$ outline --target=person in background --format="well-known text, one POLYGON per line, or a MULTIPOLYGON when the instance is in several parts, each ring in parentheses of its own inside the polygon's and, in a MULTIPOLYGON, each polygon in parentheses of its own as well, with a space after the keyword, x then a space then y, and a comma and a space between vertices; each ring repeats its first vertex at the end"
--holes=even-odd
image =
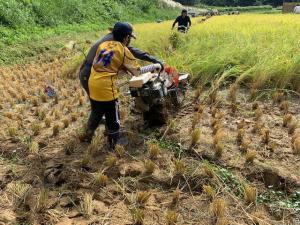
POLYGON ((173 30, 176 24, 177 22, 178 24, 178 31, 181 31, 186 32, 186 28, 187 30, 192 24, 190 17, 187 14, 187 10, 185 9, 183 9, 180 17, 179 15, 174 22, 172 26, 172 28, 173 30))
MULTIPOLYGON (((90 49, 86 58, 82 64, 79 73, 79 77, 81 84, 81 85, 88 94, 89 92, 88 82, 90 75, 93 62, 93 61, 96 55, 96 52, 99 46, 103 43, 107 41, 111 41, 115 40, 113 34, 114 30, 118 28, 118 27, 114 27, 111 32, 106 35, 102 38, 97 41, 90 49)), ((153 63, 157 63, 161 65, 163 71, 163 62, 157 59, 153 56, 146 52, 129 45, 127 47, 134 57, 140 60, 149 62, 153 63)), ((129 23, 123 22, 122 23, 122 24, 128 26, 132 27, 129 23)), ((120 24, 121 23, 118 23, 114 26, 119 26, 120 24)))

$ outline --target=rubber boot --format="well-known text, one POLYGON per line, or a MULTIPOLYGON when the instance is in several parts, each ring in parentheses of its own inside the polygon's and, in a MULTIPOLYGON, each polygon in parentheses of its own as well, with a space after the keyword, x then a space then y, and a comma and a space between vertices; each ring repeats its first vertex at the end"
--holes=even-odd
POLYGON ((95 131, 88 129, 87 129, 85 134, 82 140, 84 142, 91 143, 92 140, 94 135, 95 131))
POLYGON ((110 148, 110 149, 114 150, 116 145, 117 145, 118 139, 119 141, 119 136, 120 136, 118 131, 116 132, 108 132, 108 140, 110 148))
POLYGON ((114 150, 116 145, 125 146, 129 144, 129 142, 125 135, 123 133, 119 132, 110 132, 112 133, 108 133, 108 141, 111 149, 114 150))

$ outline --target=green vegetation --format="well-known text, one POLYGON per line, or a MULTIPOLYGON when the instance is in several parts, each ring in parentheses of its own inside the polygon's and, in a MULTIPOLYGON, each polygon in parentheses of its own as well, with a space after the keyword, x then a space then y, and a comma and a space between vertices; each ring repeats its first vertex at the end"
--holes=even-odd
POLYGON ((185 5, 194 5, 201 4, 219 6, 248 6, 267 5, 271 5, 276 7, 281 5, 283 4, 283 0, 175 0, 185 5))
POLYGON ((169 19, 177 16, 177 11, 168 8, 157 0, 152 1, 136 0, 90 0, 86 1, 80 0, 66 0, 68 1, 58 0, 54 1, 50 0, 2 0, 0 3, 0 33, 1 37, 0 44, 0 64, 18 61, 19 63, 25 57, 31 57, 59 47, 63 46, 62 40, 64 36, 77 34, 81 33, 87 36, 87 32, 103 30, 120 20, 125 21, 129 21, 134 23, 169 19), (45 42, 44 38, 55 37, 59 38, 45 42))
MULTIPOLYGON (((268 190, 263 193, 260 193, 258 197, 258 202, 263 203, 269 203, 275 206, 280 206, 281 208, 292 209, 296 211, 300 211, 300 193, 297 191, 289 195, 283 191, 276 190, 275 191, 273 187, 269 187, 268 190)), ((227 191, 234 193, 237 197, 244 198, 244 193, 243 189, 247 181, 242 180, 235 175, 227 169, 217 165, 210 163, 206 161, 205 163, 211 167, 225 186, 227 191)))

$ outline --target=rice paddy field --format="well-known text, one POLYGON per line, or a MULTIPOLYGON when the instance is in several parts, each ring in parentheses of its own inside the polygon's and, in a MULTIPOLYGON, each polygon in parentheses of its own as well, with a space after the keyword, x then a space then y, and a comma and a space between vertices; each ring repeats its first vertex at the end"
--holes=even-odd
MULTIPOLYGON (((70 37, 65 47, 51 55, 40 55, 38 60, 0 67, 0 224, 55 224, 59 225, 86 224, 137 225, 141 224, 194 225, 300 225, 300 100, 300 21, 296 15, 267 15, 245 14, 204 18, 195 18, 188 34, 181 34, 171 30, 171 22, 135 25, 138 38, 133 45, 146 50, 181 71, 189 72, 192 78, 183 105, 179 108, 168 107, 169 120, 164 126, 144 129, 141 115, 134 110, 131 97, 126 94, 127 89, 123 86, 120 100, 122 129, 127 133, 129 144, 125 148, 118 146, 114 152, 108 149, 103 125, 100 126, 91 144, 82 142, 84 128, 89 112, 89 102, 78 81, 77 71, 81 56, 79 49, 89 47, 91 39, 95 40, 95 32, 91 33, 89 38, 76 38, 76 48, 70 37), (45 92, 45 87, 51 85, 56 92, 56 97, 49 97, 45 92)), ((120 77, 120 83, 125 83, 128 77, 120 77)))
POLYGON ((150 24, 146 27, 143 25, 137 27, 137 32, 140 36, 137 42, 137 45, 154 53, 161 56, 167 63, 174 65, 179 69, 192 73, 195 81, 205 82, 209 82, 218 77, 222 77, 223 81, 235 79, 242 83, 250 81, 251 87, 259 89, 269 87, 287 88, 299 91, 300 74, 299 33, 300 33, 299 18, 297 15, 266 15, 244 14, 237 16, 221 16, 211 18, 204 22, 202 18, 194 19, 194 24, 187 36, 173 34, 170 30, 171 24, 150 24))

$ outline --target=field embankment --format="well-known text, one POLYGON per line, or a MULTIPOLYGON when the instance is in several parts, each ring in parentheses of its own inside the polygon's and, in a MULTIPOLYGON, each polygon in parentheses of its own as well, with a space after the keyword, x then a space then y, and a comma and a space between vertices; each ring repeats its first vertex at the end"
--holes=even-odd
POLYGON ((174 17, 178 14, 176 8, 171 8, 164 3, 158 0, 151 1, 137 0, 114 1, 110 0, 100 1, 96 0, 84 1, 79 0, 69 1, 53 1, 49 0, 23 1, 9 1, 5 0, 0 2, 0 33, 1 37, 0 44, 0 64, 9 64, 17 62, 23 62, 24 58, 35 57, 42 53, 48 53, 49 50, 56 51, 59 47, 63 47, 65 42, 70 36, 74 39, 84 36, 88 39, 94 39, 86 34, 89 32, 103 30, 111 26, 117 21, 143 22, 169 19, 174 17))

